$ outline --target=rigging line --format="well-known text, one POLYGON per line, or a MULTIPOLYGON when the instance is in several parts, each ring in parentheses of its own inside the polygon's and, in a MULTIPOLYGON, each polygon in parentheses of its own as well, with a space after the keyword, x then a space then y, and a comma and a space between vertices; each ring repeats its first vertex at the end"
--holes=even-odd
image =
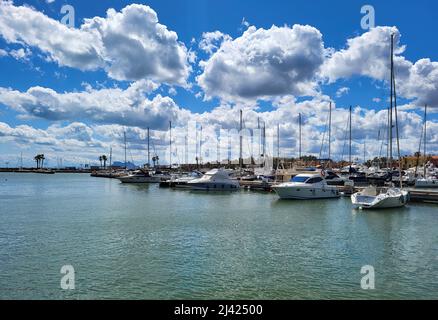
POLYGON ((324 146, 326 133, 327 131, 329 119, 329 115, 328 114, 325 126, 320 149, 319 158, 321 159, 324 146))
POLYGON ((416 159, 416 165, 415 172, 415 176, 417 176, 417 173, 419 164, 419 160, 422 147, 423 142, 423 138, 424 130, 425 123, 423 123, 423 125, 421 129, 421 131, 419 147, 416 159))
MULTIPOLYGON (((248 138, 249 137, 246 137, 245 141, 246 139, 247 148, 250 152, 251 158, 252 158, 254 154, 253 152, 252 143, 251 144, 248 138)), ((245 128, 246 128, 245 121, 243 118, 242 123, 243 123, 242 126, 242 131, 244 127, 245 128)), ((241 134, 243 135, 243 131, 241 134)))
POLYGON ((378 143, 380 142, 380 148, 378 156, 379 158, 380 159, 382 155, 383 146, 385 145, 386 135, 387 131, 385 130, 385 126, 383 123, 379 130, 379 134, 378 143))
POLYGON ((348 121, 347 121, 344 132, 345 132, 344 137, 344 143, 342 151, 341 160, 342 161, 344 160, 345 150, 347 142, 348 129, 349 123, 348 121))

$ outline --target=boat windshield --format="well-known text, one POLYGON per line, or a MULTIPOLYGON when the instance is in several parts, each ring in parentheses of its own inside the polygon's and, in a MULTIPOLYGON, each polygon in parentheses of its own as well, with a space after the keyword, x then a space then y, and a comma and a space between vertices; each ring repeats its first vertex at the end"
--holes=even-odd
POLYGON ((295 182, 302 183, 306 182, 309 178, 310 177, 304 176, 296 176, 290 180, 292 181, 290 182, 295 182))

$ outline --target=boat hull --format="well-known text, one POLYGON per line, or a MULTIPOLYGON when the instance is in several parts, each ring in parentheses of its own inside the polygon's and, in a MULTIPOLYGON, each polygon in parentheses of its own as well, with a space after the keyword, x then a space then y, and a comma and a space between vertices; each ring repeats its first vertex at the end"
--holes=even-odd
POLYGON ((127 176, 129 177, 121 177, 117 178, 119 179, 121 183, 159 183, 161 182, 161 178, 157 177, 131 177, 127 176))
POLYGON ((216 192, 225 191, 236 191, 240 189, 240 186, 236 184, 223 183, 219 182, 215 183, 194 183, 188 182, 185 186, 181 186, 179 187, 187 188, 191 190, 204 191, 218 191, 216 192))
POLYGON ((438 188, 438 180, 417 180, 415 183, 415 188, 438 188))
POLYGON ((291 199, 301 200, 320 199, 324 199, 339 198, 341 193, 335 188, 315 188, 293 187, 275 187, 274 185, 273 189, 281 199, 291 199))
POLYGON ((404 193, 400 195, 396 196, 389 196, 379 199, 373 196, 367 196, 361 195, 356 193, 351 196, 353 206, 357 208, 368 209, 376 209, 393 208, 397 208, 402 207, 406 205, 409 199, 409 193, 404 193))

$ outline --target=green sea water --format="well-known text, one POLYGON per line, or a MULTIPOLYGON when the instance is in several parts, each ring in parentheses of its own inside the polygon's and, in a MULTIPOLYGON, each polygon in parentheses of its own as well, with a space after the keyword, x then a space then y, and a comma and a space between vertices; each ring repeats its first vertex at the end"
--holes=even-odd
POLYGON ((156 185, 122 185, 116 180, 89 177, 85 174, 58 174, 52 175, 0 173, 0 299, 380 299, 438 299, 438 205, 412 204, 405 208, 381 211, 354 210, 349 199, 302 201, 280 201, 275 194, 255 193, 246 191, 219 194, 161 189, 156 185), (73 265, 75 272, 75 290, 63 290, 60 286, 62 265, 73 265), (375 290, 361 289, 361 268, 365 265, 373 265, 375 273, 375 290))

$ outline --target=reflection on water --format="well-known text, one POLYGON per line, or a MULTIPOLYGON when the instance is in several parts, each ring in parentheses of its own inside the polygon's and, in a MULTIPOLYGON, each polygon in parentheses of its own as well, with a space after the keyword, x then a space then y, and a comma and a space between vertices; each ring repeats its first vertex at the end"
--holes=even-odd
POLYGON ((159 189, 157 185, 137 184, 121 184, 116 180, 94 178, 80 174, 57 174, 50 176, 30 174, 0 174, 0 298, 117 298, 152 299, 169 298, 263 298, 267 299, 322 298, 437 298, 438 287, 437 252, 437 206, 413 204, 405 208, 386 210, 354 210, 348 198, 311 201, 279 201, 275 194, 255 193, 245 191, 229 193, 192 192, 185 190, 159 189), (59 289, 60 269, 63 264, 72 264, 76 271, 76 290, 68 293, 59 289), (360 290, 360 270, 363 265, 374 265, 376 273, 376 291, 360 290))

